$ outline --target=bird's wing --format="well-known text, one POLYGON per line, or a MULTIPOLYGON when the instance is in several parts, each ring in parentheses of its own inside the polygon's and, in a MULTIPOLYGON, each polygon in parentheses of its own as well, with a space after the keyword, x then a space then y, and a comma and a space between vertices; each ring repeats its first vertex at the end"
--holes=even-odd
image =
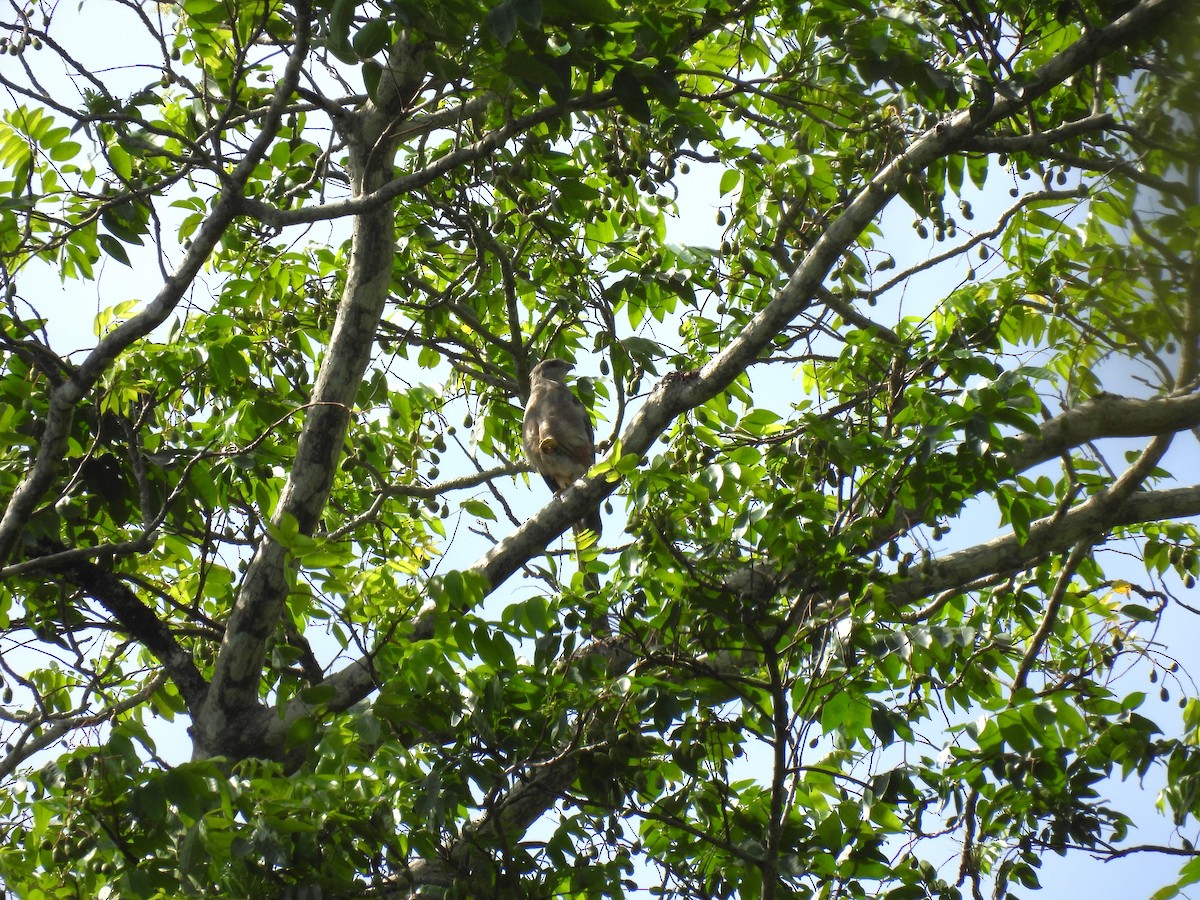
POLYGON ((540 379, 532 388, 523 423, 523 443, 527 458, 555 490, 561 490, 586 473, 595 460, 595 452, 593 430, 586 408, 565 385, 540 379))
POLYGON ((565 385, 553 384, 554 390, 548 392, 546 413, 543 422, 543 437, 550 436, 556 440, 562 450, 578 463, 589 468, 595 462, 595 453, 593 429, 586 407, 565 385))

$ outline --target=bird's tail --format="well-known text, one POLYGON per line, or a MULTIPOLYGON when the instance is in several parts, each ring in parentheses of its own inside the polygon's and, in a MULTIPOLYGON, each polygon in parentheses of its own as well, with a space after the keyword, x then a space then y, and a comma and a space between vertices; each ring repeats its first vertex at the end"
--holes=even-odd
POLYGON ((573 526, 577 536, 584 530, 588 530, 594 533, 596 539, 598 539, 602 532, 602 521, 599 508, 595 508, 589 512, 586 516, 573 526))

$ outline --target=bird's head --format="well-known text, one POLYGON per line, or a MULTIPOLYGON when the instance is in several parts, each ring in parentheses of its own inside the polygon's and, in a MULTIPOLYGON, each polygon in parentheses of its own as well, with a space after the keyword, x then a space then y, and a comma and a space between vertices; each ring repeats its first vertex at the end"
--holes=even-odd
POLYGON ((574 368, 574 364, 563 359, 551 358, 538 363, 531 372, 531 378, 542 378, 553 381, 564 383, 566 374, 574 368))

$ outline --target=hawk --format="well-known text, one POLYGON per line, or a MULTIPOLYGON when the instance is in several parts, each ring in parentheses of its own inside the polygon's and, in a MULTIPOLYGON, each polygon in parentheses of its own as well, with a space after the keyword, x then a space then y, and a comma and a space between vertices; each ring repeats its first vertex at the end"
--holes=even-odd
MULTIPOLYGON (((584 475, 595 462, 596 456, 593 426, 586 408, 565 383, 566 375, 574 365, 564 360, 551 358, 541 362, 531 371, 529 397, 525 410, 522 430, 524 451, 528 460, 555 493, 560 493, 584 475)), ((593 509, 575 526, 575 530, 588 529, 598 536, 602 530, 599 509, 593 509)))

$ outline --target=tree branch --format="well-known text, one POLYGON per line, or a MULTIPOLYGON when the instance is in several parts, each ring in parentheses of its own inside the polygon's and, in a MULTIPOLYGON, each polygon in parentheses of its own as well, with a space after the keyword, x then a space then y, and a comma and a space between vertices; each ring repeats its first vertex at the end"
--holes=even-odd
MULTIPOLYGON (((995 122, 1022 111, 1027 102, 1108 53, 1138 31, 1179 4, 1180 0, 1144 0, 1110 26, 1090 31, 1039 69, 1023 88, 1012 87, 1011 94, 1018 99, 999 99, 987 115, 963 109, 924 132, 903 152, 877 173, 825 230, 779 292, 724 349, 698 370, 666 376, 627 425, 620 442, 625 454, 644 455, 675 417, 719 394, 770 346, 775 336, 810 305, 829 271, 900 189, 911 173, 921 171, 936 159, 954 151, 995 122)), ((493 587, 500 584, 587 509, 593 507, 614 491, 618 482, 596 476, 567 490, 475 564, 473 570, 482 573, 493 587)))
POLYGON ((1020 472, 1067 452, 1074 447, 1103 438, 1142 437, 1172 433, 1200 426, 1200 392, 1188 395, 1142 400, 1104 393, 1044 423, 1037 434, 1023 435, 1015 439, 1015 448, 1007 455, 1014 472, 1020 472))
MULTIPOLYGON (((302 27, 297 34, 296 44, 273 95, 268 114, 264 117, 262 129, 239 164, 223 183, 221 195, 212 212, 197 231, 181 262, 154 298, 138 313, 114 328, 102 338, 71 377, 52 390, 38 454, 26 477, 13 493, 0 521, 0 563, 9 558, 29 516, 49 488, 66 453, 75 407, 122 352, 161 324, 176 307, 238 211, 242 191, 279 130, 283 106, 294 91, 308 46, 307 31, 302 27)), ((298 0, 299 20, 308 22, 307 0, 298 0)))
POLYGON ((1200 484, 1184 488, 1134 493, 1117 506, 1108 505, 1106 495, 1100 494, 1062 515, 1057 514, 1033 523, 1024 543, 1013 533, 936 559, 931 572, 895 582, 887 590, 887 600, 895 606, 902 606, 928 596, 955 589, 990 575, 1019 572, 1051 553, 1065 550, 1083 539, 1107 534, 1115 528, 1153 520, 1182 518, 1200 515, 1200 484))
MULTIPOLYGON (((1004 101, 984 120, 974 123, 966 110, 927 131, 907 151, 874 177, 816 243, 787 284, 730 345, 700 370, 666 375, 622 434, 621 446, 624 453, 645 453, 674 417, 719 393, 768 346, 775 332, 807 307, 810 297, 819 295, 822 279, 840 255, 891 198, 908 172, 925 166, 938 155, 967 140, 1001 114, 1010 114, 1020 108, 1016 101, 1004 101)), ((1146 435, 1200 419, 1200 396, 1146 401, 1104 396, 1047 423, 1038 435, 1020 438, 1011 458, 1014 470, 1020 471, 1061 454, 1066 448, 1104 436, 1146 435)), ((554 498, 517 530, 494 547, 471 568, 485 576, 493 590, 615 489, 618 482, 604 475, 585 479, 554 498)), ((1179 0, 1146 0, 1112 25, 1079 41, 1042 69, 1026 94, 1043 91, 1074 68, 1085 67, 1151 18, 1171 8, 1179 0)), ((374 688, 369 657, 363 657, 325 680, 337 688, 336 707, 345 708, 368 694, 374 688)), ((944 579, 918 590, 913 581, 901 592, 907 602, 963 584, 962 580, 944 579)), ((407 638, 418 641, 429 623, 428 617, 415 623, 407 638)), ((1189 515, 1191 495, 1166 497, 1185 509, 1177 515, 1189 515)), ((297 700, 285 712, 285 723, 305 713, 297 700)), ((965 566, 965 559, 955 562, 972 571, 990 572, 984 565, 965 566)), ((993 545, 984 545, 979 554, 986 558, 993 545)), ((963 576, 967 582, 982 576, 963 576)))
POLYGON ((132 695, 99 712, 65 718, 39 730, 36 735, 28 732, 22 736, 0 762, 0 780, 7 779, 20 764, 42 750, 54 745, 65 736, 76 730, 95 726, 110 720, 123 713, 141 706, 162 686, 167 677, 165 670, 152 677, 144 687, 132 695))
MULTIPOLYGON (((474 143, 448 153, 421 169, 392 179, 369 191, 345 200, 293 210, 282 210, 272 205, 247 198, 241 198, 238 211, 275 228, 311 223, 365 214, 382 207, 390 209, 393 201, 401 195, 422 188, 452 171, 492 153, 510 139, 539 124, 550 121, 577 110, 601 108, 614 102, 616 96, 611 92, 602 92, 573 100, 566 104, 547 107, 512 121, 487 133, 474 143)), ((396 136, 408 133, 402 128, 398 128, 396 136)))

